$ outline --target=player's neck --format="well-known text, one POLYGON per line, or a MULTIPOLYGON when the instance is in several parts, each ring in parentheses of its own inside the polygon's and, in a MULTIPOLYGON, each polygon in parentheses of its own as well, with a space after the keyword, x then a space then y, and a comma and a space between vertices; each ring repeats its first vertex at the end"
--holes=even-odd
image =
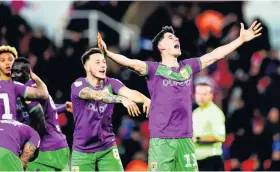
POLYGON ((177 58, 176 58, 172 56, 170 56, 162 55, 162 62, 161 63, 169 67, 179 67, 179 62, 178 64, 177 58))
POLYGON ((92 76, 87 76, 87 78, 86 78, 90 85, 94 87, 97 87, 102 86, 103 82, 103 80, 97 78, 92 76))
POLYGON ((1 80, 11 80, 11 77, 5 74, 4 75, 1 71, 0 76, 1 80))

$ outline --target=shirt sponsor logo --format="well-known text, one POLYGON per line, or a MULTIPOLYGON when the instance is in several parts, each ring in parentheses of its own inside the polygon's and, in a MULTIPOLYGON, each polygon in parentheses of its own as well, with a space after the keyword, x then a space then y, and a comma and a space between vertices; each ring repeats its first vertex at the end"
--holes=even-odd
POLYGON ((189 85, 191 82, 191 80, 181 81, 176 81, 169 79, 164 79, 163 82, 163 86, 167 87, 168 86, 179 86, 183 87, 189 85))
POLYGON ((107 104, 101 105, 98 107, 97 108, 94 104, 90 103, 89 102, 88 109, 93 111, 96 112, 104 113, 108 105, 107 104))

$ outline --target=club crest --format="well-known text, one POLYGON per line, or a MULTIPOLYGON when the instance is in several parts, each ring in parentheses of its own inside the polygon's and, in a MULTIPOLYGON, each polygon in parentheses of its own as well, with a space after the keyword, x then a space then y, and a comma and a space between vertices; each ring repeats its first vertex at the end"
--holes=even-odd
POLYGON ((152 161, 150 165, 151 165, 151 171, 154 172, 156 171, 157 167, 157 161, 152 161))
POLYGON ((73 166, 72 168, 72 172, 79 172, 80 171, 79 166, 73 166))
POLYGON ((188 72, 185 68, 182 68, 180 71, 181 76, 186 79, 189 79, 190 77, 189 73, 188 72))

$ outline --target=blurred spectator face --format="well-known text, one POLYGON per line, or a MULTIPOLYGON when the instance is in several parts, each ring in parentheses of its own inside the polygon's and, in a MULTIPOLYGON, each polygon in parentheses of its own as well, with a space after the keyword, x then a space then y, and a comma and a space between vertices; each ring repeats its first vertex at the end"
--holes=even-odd
POLYGON ((270 52, 270 56, 268 56, 272 59, 277 59, 278 55, 278 51, 274 49, 273 48, 270 52))
POLYGON ((86 62, 85 66, 86 72, 94 77, 98 78, 99 79, 105 79, 107 67, 106 61, 103 55, 101 54, 96 53, 91 55, 88 61, 86 62))
POLYGON ((212 88, 208 85, 197 85, 195 89, 195 98, 196 102, 199 106, 203 106, 208 104, 209 103, 213 100, 213 93, 212 88))
POLYGON ((1 75, 5 75, 10 74, 12 65, 14 61, 15 58, 12 53, 7 52, 5 53, 1 53, 0 56, 0 73, 1 75))
POLYGON ((35 55, 31 54, 30 53, 28 60, 29 58, 31 69, 33 70, 35 66, 37 63, 37 59, 38 59, 35 55))
POLYGON ((260 68, 258 65, 252 65, 250 69, 250 74, 251 76, 255 76, 259 74, 260 68))
POLYGON ((261 121, 254 121, 253 127, 253 131, 255 135, 259 135, 263 132, 264 126, 263 122, 261 121))
POLYGON ((269 116, 268 114, 269 121, 271 121, 273 123, 277 123, 279 119, 279 112, 277 108, 272 108, 269 112, 269 116))
POLYGON ((4 25, 1 29, 1 33, 2 35, 6 35, 7 31, 7 29, 4 25))
POLYGON ((161 52, 161 54, 163 54, 171 56, 177 57, 181 55, 181 52, 179 40, 174 34, 167 32, 166 34, 165 32, 163 39, 160 41, 158 46, 161 52))
POLYGON ((176 14, 172 16, 172 20, 170 21, 172 21, 172 25, 176 27, 177 28, 181 28, 183 21, 182 17, 180 17, 180 16, 176 14))
POLYGON ((147 162, 147 158, 145 157, 147 157, 145 153, 146 152, 141 151, 140 152, 136 152, 133 157, 134 160, 141 160, 145 162, 146 160, 147 162))

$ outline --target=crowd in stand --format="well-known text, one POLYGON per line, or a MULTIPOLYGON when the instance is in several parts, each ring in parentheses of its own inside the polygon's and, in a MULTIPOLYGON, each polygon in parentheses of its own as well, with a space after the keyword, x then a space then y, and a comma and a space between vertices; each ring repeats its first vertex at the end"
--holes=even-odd
MULTIPOLYGON (((224 59, 196 75, 195 82, 206 81, 214 85, 215 91, 215 103, 220 106, 226 116, 226 123, 227 137, 223 147, 226 170, 280 170, 280 121, 279 117, 280 99, 280 64, 278 52, 270 46, 267 28, 263 22, 263 35, 255 40, 241 47, 224 59)), ((0 3, 1 16, 5 16, 0 22, 0 45, 10 45, 16 47, 20 55, 29 59, 32 67, 36 74, 42 78, 48 86, 50 93, 58 104, 70 99, 70 86, 77 77, 84 76, 83 68, 80 58, 83 52, 89 48, 87 39, 81 38, 80 33, 89 26, 85 20, 70 20, 66 29, 73 31, 72 39, 64 39, 62 47, 56 47, 52 40, 46 37, 42 29, 32 29, 26 21, 19 14, 17 10, 0 3)), ((151 40, 162 26, 169 25, 173 26, 177 35, 180 39, 183 54, 182 59, 199 56, 212 50, 216 47, 229 42, 238 37, 240 22, 247 23, 243 20, 242 9, 243 2, 207 3, 181 2, 171 2, 165 6, 159 7, 149 16, 141 29, 141 38, 151 40)), ((119 150, 124 166, 130 170, 146 167, 149 134, 147 121, 145 115, 135 118, 127 117, 125 109, 117 105, 113 119, 114 129, 119 150)), ((78 1, 72 4, 72 9, 96 9, 102 11, 117 21, 121 20, 127 9, 132 2, 104 1, 94 1, 90 2, 78 1)), ((123 68, 108 60, 108 76, 115 77, 121 80, 130 88, 135 89, 148 96, 149 94, 144 79, 127 69, 123 68)), ((98 30, 104 35, 104 40, 112 51, 118 52, 118 34, 101 23, 98 30)), ((72 143, 73 121, 71 113, 59 114, 63 132, 67 135, 70 148, 72 143)), ((127 52, 120 52, 125 55, 143 60, 157 60, 151 51, 142 49, 138 54, 131 54, 127 52)))

